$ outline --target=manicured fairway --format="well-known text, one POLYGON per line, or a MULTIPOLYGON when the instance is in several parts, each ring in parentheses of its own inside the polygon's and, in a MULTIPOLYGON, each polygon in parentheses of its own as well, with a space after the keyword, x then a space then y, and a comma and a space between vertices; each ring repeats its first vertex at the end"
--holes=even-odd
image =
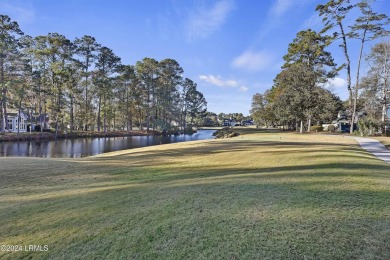
POLYGON ((337 136, 305 135, 290 133, 257 133, 253 129, 247 134, 228 139, 180 143, 116 152, 94 157, 79 159, 0 158, 0 245, 48 245, 48 252, 10 252, 0 251, 0 258, 67 259, 77 258, 144 259, 390 259, 390 166, 364 151, 353 140, 337 136))

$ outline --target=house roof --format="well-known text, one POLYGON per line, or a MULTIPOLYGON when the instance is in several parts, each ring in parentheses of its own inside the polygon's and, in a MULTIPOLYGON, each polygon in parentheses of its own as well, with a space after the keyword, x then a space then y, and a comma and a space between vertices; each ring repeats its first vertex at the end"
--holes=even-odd
MULTIPOLYGON (((27 120, 31 120, 40 121, 49 121, 49 117, 48 114, 40 114, 42 115, 36 114, 32 114, 30 119, 30 114, 25 112, 26 111, 21 110, 21 113, 25 116, 27 120)), ((16 116, 18 113, 18 109, 7 109, 7 115, 12 116, 16 116)))
MULTIPOLYGON (((7 109, 7 115, 10 116, 16 116, 18 114, 19 110, 15 109, 7 109)), ((27 118, 28 118, 28 114, 26 113, 22 110, 20 112, 27 118)))

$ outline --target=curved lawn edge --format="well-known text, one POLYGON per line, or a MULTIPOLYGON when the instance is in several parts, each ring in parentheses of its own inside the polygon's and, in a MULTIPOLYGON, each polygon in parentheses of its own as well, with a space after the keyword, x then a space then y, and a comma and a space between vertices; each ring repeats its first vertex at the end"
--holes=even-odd
POLYGON ((356 140, 363 149, 369 152, 378 158, 390 164, 390 150, 382 143, 378 140, 370 138, 358 137, 351 136, 347 136, 345 137, 350 138, 356 140))

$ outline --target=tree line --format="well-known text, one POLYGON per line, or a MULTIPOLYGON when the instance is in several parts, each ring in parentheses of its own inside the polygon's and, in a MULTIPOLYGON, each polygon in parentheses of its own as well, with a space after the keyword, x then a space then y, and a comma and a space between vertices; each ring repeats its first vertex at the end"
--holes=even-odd
POLYGON ((361 79, 361 65, 364 58, 364 48, 367 42, 385 37, 390 33, 385 28, 390 21, 386 14, 378 14, 372 10, 372 1, 330 0, 326 4, 317 6, 316 10, 323 21, 324 25, 323 29, 318 32, 310 29, 298 32, 296 38, 289 45, 287 54, 283 57, 285 62, 280 73, 275 77, 273 87, 262 94, 258 93, 253 96, 251 114, 254 119, 258 124, 269 125, 277 125, 291 129, 298 129, 302 132, 306 128, 309 132, 313 123, 318 125, 335 119, 339 111, 346 110, 351 125, 350 132, 354 131, 354 124, 359 118, 359 112, 365 111, 366 116, 360 119, 361 125, 368 124, 372 127, 383 130, 387 116, 387 110, 389 106, 390 76, 390 63, 389 42, 380 42, 374 46, 366 57, 370 68, 366 76, 361 79), (346 70, 347 80, 348 100, 344 102, 337 96, 325 87, 327 82, 336 77, 341 70, 346 70), (339 44, 346 62, 339 66, 335 63, 331 53, 326 50, 332 44, 339 44), (358 42, 360 46, 359 51, 355 56, 357 60, 355 78, 353 83, 350 54, 350 45, 352 41, 358 42), (349 16, 354 11, 359 11, 360 15, 349 25, 349 16))
POLYGON ((145 58, 134 65, 121 64, 121 59, 109 48, 100 44, 91 36, 85 36, 71 40, 60 34, 56 33, 33 37, 23 33, 16 21, 5 15, 0 15, 0 104, 1 132, 7 131, 7 111, 11 108, 21 110, 28 109, 30 114, 34 114, 38 125, 43 125, 42 121, 45 115, 49 116, 52 128, 57 132, 62 130, 73 131, 108 131, 117 129, 130 131, 134 127, 144 130, 169 131, 186 131, 193 123, 195 118, 205 112, 207 103, 202 93, 197 90, 197 84, 190 79, 183 77, 183 68, 173 59, 156 60, 152 58, 145 58))

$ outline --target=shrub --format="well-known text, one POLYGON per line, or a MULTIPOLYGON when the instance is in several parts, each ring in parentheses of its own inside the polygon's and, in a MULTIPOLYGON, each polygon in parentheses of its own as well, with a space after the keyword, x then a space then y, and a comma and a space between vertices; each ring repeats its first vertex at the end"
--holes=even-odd
POLYGON ((329 125, 328 127, 328 131, 331 132, 335 132, 336 131, 336 127, 333 125, 329 125))
POLYGON ((311 127, 311 131, 313 131, 318 132, 323 131, 323 127, 319 125, 316 125, 311 127))
POLYGON ((55 130, 53 129, 47 129, 45 128, 41 131, 44 132, 55 133, 55 130))
POLYGON ((191 126, 186 126, 188 127, 184 130, 185 134, 190 134, 190 135, 196 132, 196 130, 191 126))
POLYGON ((358 122, 358 130, 361 136, 367 136, 369 132, 369 122, 365 122, 363 119, 359 119, 358 122))
POLYGON ((230 138, 234 137, 239 136, 239 133, 235 132, 231 132, 233 133, 228 134, 229 139, 230 138))
POLYGON ((224 128, 222 129, 217 131, 213 133, 213 137, 214 136, 217 138, 215 139, 225 138, 229 138, 234 137, 239 135, 239 133, 235 132, 230 128, 224 128))

